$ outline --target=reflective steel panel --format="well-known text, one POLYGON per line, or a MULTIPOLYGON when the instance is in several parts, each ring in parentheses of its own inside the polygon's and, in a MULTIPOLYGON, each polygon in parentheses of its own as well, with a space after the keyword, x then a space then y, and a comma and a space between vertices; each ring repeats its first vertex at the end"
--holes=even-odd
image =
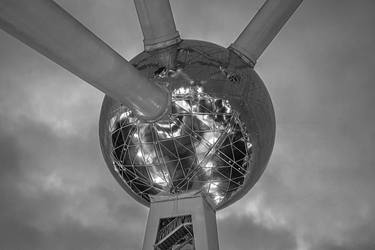
POLYGON ((107 96, 103 102, 100 124, 100 137, 103 154, 111 171, 126 191, 139 201, 146 205, 150 202, 149 195, 165 194, 176 195, 193 190, 205 192, 211 199, 218 209, 227 206, 244 195, 255 183, 264 169, 271 153, 274 139, 274 114, 269 96, 262 82, 253 69, 232 52, 211 43, 196 41, 184 41, 176 46, 151 53, 142 53, 131 61, 142 73, 157 84, 166 87, 171 93, 171 102, 170 113, 164 119, 154 122, 146 122, 137 118, 131 110, 107 96))

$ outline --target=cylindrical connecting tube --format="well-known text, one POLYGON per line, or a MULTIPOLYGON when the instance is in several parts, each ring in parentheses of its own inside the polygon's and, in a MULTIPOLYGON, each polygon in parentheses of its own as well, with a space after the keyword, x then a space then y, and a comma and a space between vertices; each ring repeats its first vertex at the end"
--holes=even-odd
POLYGON ((164 115, 169 106, 169 96, 168 92, 151 82, 137 71, 132 65, 91 32, 72 16, 53 1, 49 0, 0 0, 0 27, 7 32, 32 48, 87 82, 135 111, 142 120, 156 120, 164 115))
POLYGON ((181 40, 178 32, 176 28, 170 4, 169 0, 134 0, 135 5, 143 34, 144 38, 144 45, 145 51, 151 51, 157 49, 166 47, 177 43, 181 40))
POLYGON ((267 0, 251 21, 233 44, 231 44, 229 48, 240 54, 240 56, 245 57, 248 61, 248 62, 254 66, 257 60, 270 43, 273 40, 280 30, 302 2, 302 0, 267 0))

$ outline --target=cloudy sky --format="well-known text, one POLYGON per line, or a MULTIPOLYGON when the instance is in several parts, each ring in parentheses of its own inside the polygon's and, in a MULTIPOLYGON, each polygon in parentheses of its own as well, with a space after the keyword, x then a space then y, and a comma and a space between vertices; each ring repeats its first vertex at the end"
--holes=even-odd
MULTIPOLYGON (((273 155, 264 175, 252 190, 241 200, 228 208, 218 212, 218 227, 221 249, 242 250, 375 250, 375 114, 374 110, 375 100, 375 0, 306 0, 259 60, 256 69, 266 83, 274 103, 277 119, 277 137, 273 155)), ((109 172, 101 156, 98 138, 98 118, 103 94, 0 30, 0 249, 56 249, 135 250, 141 248, 147 215, 147 209, 135 201, 121 189, 109 172)), ((263 1, 257 0, 171 0, 178 29, 183 38, 207 40, 227 47, 246 25, 263 1)), ((58 0, 59 3, 127 59, 142 51, 142 37, 132 0, 58 0)))

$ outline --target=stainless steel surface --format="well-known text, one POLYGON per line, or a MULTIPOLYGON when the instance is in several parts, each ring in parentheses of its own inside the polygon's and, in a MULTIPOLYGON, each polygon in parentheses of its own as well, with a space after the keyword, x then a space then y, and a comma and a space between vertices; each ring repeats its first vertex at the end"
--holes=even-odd
POLYGON ((128 62, 53 1, 49 0, 0 0, 0 27, 10 34, 53 61, 71 72, 108 95, 125 104, 144 119, 157 119, 165 113, 168 102, 168 92, 150 82, 144 77, 128 62))
POLYGON ((237 39, 229 48, 232 48, 242 56, 246 58, 254 65, 260 56, 295 11, 302 2, 302 0, 267 0, 251 21, 237 39))
POLYGON ((162 120, 155 122, 142 122, 125 106, 107 96, 103 102, 100 121, 100 139, 103 154, 109 168, 122 187, 141 203, 149 205, 150 195, 179 195, 194 190, 201 191, 211 198, 217 209, 223 208, 242 197, 256 182, 265 168, 273 147, 275 131, 275 122, 272 104, 265 86, 253 69, 235 54, 224 48, 210 43, 198 41, 185 41, 173 47, 149 53, 142 53, 131 61, 142 73, 156 83, 169 89, 172 94, 171 113, 162 120))
POLYGON ((169 0, 134 0, 139 20, 143 34, 144 38, 144 43, 145 51, 149 51, 166 47, 172 45, 181 41, 179 34, 176 28, 170 4, 169 0))

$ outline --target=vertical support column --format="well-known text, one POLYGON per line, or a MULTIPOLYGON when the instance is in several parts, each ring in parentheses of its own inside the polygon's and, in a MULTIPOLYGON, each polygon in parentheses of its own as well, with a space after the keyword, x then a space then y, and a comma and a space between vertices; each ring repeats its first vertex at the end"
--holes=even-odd
POLYGON ((145 51, 149 51, 157 49, 166 47, 177 43, 181 40, 178 32, 176 28, 170 4, 169 0, 134 0, 135 5, 143 34, 144 38, 144 43, 145 51))
POLYGON ((200 193, 192 193, 174 197, 168 196, 155 196, 151 198, 151 207, 149 213, 144 240, 143 250, 157 250, 160 245, 168 240, 171 242, 183 234, 178 231, 183 226, 180 222, 173 225, 164 225, 163 223, 164 228, 161 227, 163 220, 170 219, 166 222, 173 224, 173 219, 183 218, 184 225, 192 226, 193 232, 193 246, 184 246, 182 249, 211 250, 219 250, 216 217, 216 213, 212 205, 208 199, 200 193), (169 226, 168 230, 163 230, 163 237, 159 237, 158 233, 166 227, 169 226), (188 218, 191 217, 191 224, 188 218))

